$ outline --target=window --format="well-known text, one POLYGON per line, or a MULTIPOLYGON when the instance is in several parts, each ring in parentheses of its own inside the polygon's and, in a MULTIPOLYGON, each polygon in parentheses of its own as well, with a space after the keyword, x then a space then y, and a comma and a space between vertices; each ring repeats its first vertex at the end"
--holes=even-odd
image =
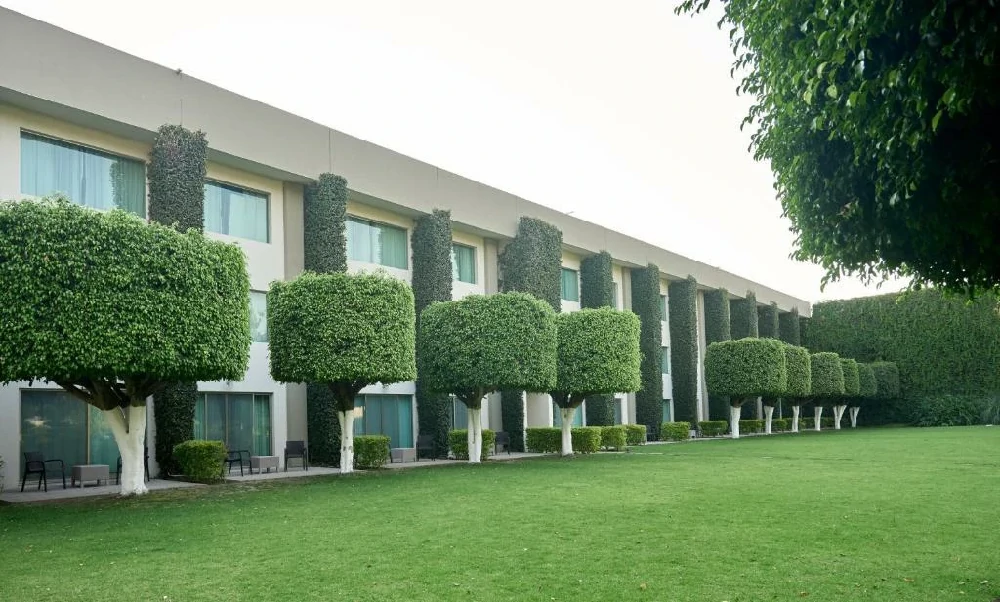
POLYGON ((75 398, 64 391, 24 390, 21 394, 21 453, 39 451, 48 459, 62 459, 68 469, 75 464, 106 464, 114 469, 119 455, 117 444, 102 411, 75 398))
POLYGON ((265 292, 255 291, 250 291, 250 322, 252 341, 257 342, 268 342, 267 317, 267 297, 265 292))
POLYGON ((407 234, 405 229, 348 216, 347 221, 347 235, 348 258, 355 261, 377 264, 400 269, 407 269, 408 265, 407 250, 407 234))
POLYGON ((206 231, 267 243, 269 239, 269 197, 265 194, 222 183, 208 181, 204 186, 204 226, 206 231))
POLYGON ((669 372, 670 359, 669 354, 669 347, 665 346, 661 348, 661 373, 665 375, 670 373, 669 372))
POLYGON ((472 284, 476 284, 476 250, 474 247, 458 244, 452 244, 451 258, 454 280, 472 284))
POLYGON ((451 428, 454 429, 463 430, 468 428, 468 414, 466 405, 455 397, 450 395, 452 408, 451 417, 451 428))
POLYGON ((234 451, 241 450, 249 451, 253 455, 271 455, 272 443, 271 398, 270 394, 238 393, 200 393, 196 402, 193 438, 201 440, 215 440, 224 442, 227 448, 234 451))
MULTIPOLYGON (((584 426, 584 414, 585 412, 583 404, 577 408, 573 418, 572 427, 580 427, 584 426)), ((552 402, 553 412, 553 427, 561 427, 562 423, 561 408, 554 402, 552 402)))
POLYGON ((408 395, 359 395, 355 400, 355 412, 354 435, 369 435, 380 434, 389 436, 391 448, 405 448, 414 447, 413 440, 413 414, 412 397, 408 395))
POLYGON ((561 299, 566 301, 579 302, 578 271, 566 268, 562 268, 561 273, 561 299))
POLYGON ((667 299, 666 295, 660 295, 660 301, 661 321, 667 321, 667 299))
POLYGON ((673 422, 671 407, 671 399, 664 399, 662 402, 662 422, 673 422))
POLYGON ((614 282, 612 284, 613 309, 617 309, 619 305, 618 302, 618 283, 614 282))
POLYGON ((623 400, 620 398, 615 398, 613 403, 614 421, 614 425, 619 425, 623 424, 623 400))
POLYGON ((100 210, 109 210, 117 207, 145 218, 146 179, 144 162, 121 157, 79 145, 26 132, 21 132, 21 157, 20 174, 22 194, 42 197, 61 192, 75 203, 100 210))

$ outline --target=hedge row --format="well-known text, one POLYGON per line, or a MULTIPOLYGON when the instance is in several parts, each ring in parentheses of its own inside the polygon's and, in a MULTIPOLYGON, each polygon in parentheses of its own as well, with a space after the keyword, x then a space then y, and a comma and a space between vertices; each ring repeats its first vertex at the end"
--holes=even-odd
POLYGON ((355 452, 354 464, 356 468, 365 469, 376 469, 381 467, 389 461, 390 455, 390 437, 382 435, 359 435, 354 438, 354 454, 355 452))
MULTIPOLYGON (((625 436, 624 430, 619 427, 611 427, 590 426, 571 428, 572 450, 577 453, 593 453, 600 451, 601 447, 616 448, 622 447, 621 437, 625 436), (603 437, 607 431, 609 439, 605 444, 603 437)), ((552 427, 534 427, 526 429, 526 447, 529 452, 538 453, 560 453, 562 444, 562 433, 560 428, 552 427)))
POLYGON ((620 450, 626 447, 627 443, 627 435, 626 428, 622 425, 610 425, 601 427, 601 447, 610 450, 620 450))
POLYGON ((200 482, 214 482, 222 479, 224 462, 226 457, 226 450, 222 441, 194 440, 187 440, 176 445, 173 450, 173 454, 182 474, 189 480, 200 482))
POLYGON ((699 387, 698 376, 697 295, 697 281, 690 276, 684 280, 670 282, 668 289, 669 320, 672 393, 676 420, 694 422, 697 418, 698 391, 699 387))
MULTIPOLYGON (((449 430, 448 437, 450 450, 455 459, 464 460, 469 460, 468 449, 468 431, 464 429, 449 430)), ((482 429, 481 458, 485 459, 492 455, 494 451, 496 435, 494 431, 487 429, 482 429)))
POLYGON ((627 444, 630 446, 644 445, 647 440, 647 429, 645 425, 639 424, 629 424, 624 426, 626 430, 627 444))
POLYGON ((760 433, 764 432, 765 425, 765 421, 761 419, 748 419, 739 421, 739 428, 741 433, 760 433))
POLYGON ((682 421, 676 421, 674 422, 664 422, 661 426, 660 436, 662 441, 682 441, 690 439, 691 422, 682 421))
POLYGON ((721 436, 728 432, 729 428, 729 424, 727 420, 713 420, 711 421, 702 421, 698 423, 698 429, 703 437, 712 437, 721 436))

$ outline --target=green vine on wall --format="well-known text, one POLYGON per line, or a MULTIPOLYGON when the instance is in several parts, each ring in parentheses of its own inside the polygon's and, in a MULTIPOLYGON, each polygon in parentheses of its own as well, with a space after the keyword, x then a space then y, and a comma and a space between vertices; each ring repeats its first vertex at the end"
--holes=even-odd
MULTIPOLYGON (((612 257, 606 250, 585 258, 581 261, 580 273, 581 299, 581 307, 586 308, 614 307, 614 296, 613 263, 612 257)), ((614 423, 614 395, 595 395, 586 398, 586 422, 588 426, 599 426, 610 425, 614 423)))
POLYGON ((791 312, 779 314, 779 338, 783 341, 796 346, 800 346, 802 342, 800 324, 800 316, 797 308, 792 308, 791 312))
POLYGON ((698 391, 699 387, 698 376, 697 296, 697 281, 691 276, 684 280, 670 282, 668 289, 671 370, 672 382, 672 398, 674 402, 675 421, 697 422, 698 391))
MULTIPOLYGON (((715 342, 731 340, 730 309, 729 292, 723 288, 704 292, 705 331, 706 335, 706 345, 715 342)), ((729 400, 728 396, 716 395, 709 395, 709 419, 720 420, 730 420, 729 400)))
POLYGON ((736 340, 749 337, 755 338, 759 337, 758 325, 758 316, 756 298, 754 291, 747 291, 745 299, 735 299, 730 302, 731 324, 731 335, 732 339, 736 340))
POLYGON ((770 338, 779 339, 779 311, 776 303, 773 302, 769 305, 757 307, 758 317, 758 330, 760 338, 770 338))
POLYGON ((662 323, 663 319, 660 303, 660 270, 655 264, 650 264, 646 267, 630 270, 632 298, 632 311, 637 314, 641 321, 640 339, 642 388, 635 393, 636 407, 636 422, 646 426, 648 434, 657 439, 662 421, 662 404, 663 400, 661 359, 662 351, 662 323))

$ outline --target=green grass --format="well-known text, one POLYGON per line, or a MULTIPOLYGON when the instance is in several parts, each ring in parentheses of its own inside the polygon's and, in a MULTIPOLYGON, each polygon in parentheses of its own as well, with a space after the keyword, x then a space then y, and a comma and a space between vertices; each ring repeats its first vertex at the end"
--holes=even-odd
POLYGON ((141 500, 95 500, 63 504, 0 507, 0 601, 130 600, 182 601, 377 600, 666 600, 751 601, 774 600, 989 601, 1000 595, 1000 427, 967 427, 948 429, 888 429, 648 446, 631 453, 415 470, 152 494, 141 500))

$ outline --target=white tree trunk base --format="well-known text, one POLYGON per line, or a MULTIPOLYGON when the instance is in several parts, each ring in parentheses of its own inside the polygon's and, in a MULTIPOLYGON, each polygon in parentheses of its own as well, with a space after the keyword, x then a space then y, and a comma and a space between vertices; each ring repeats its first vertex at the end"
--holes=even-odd
POLYGON ((835 426, 835 430, 841 430, 841 422, 846 406, 844 405, 838 405, 834 407, 835 426))
POLYGON ((561 456, 572 456, 573 454, 571 433, 572 423, 576 408, 571 407, 569 408, 560 408, 560 412, 562 420, 561 431, 561 456))
POLYGON ((469 463, 481 463, 482 446, 481 408, 468 408, 468 427, 467 440, 469 456, 469 463))
POLYGON ((793 416, 792 421, 792 427, 791 431, 794 433, 799 433, 799 420, 800 406, 794 404, 792 407, 793 416))
POLYGON ((859 406, 850 407, 850 419, 852 428, 857 428, 857 419, 860 408, 859 406))
POLYGON ((353 410, 348 412, 338 411, 338 416, 341 426, 340 472, 340 474, 349 474, 354 472, 354 431, 353 426, 355 414, 353 410))
POLYGON ((814 408, 814 430, 818 432, 821 431, 821 419, 822 413, 824 408, 822 406, 818 406, 814 408))
POLYGON ((772 420, 774 408, 773 406, 764 406, 765 422, 765 435, 772 435, 772 420))
POLYGON ((736 406, 731 406, 731 416, 730 420, 731 436, 732 439, 736 439, 740 438, 740 434, 739 421, 741 413, 741 408, 736 406))
POLYGON ((104 411, 105 419, 113 434, 122 459, 122 468, 119 476, 120 484, 120 492, 121 496, 141 495, 148 492, 145 482, 145 439, 147 410, 145 406, 131 406, 124 409, 128 417, 128 423, 118 408, 111 410, 104 411))

